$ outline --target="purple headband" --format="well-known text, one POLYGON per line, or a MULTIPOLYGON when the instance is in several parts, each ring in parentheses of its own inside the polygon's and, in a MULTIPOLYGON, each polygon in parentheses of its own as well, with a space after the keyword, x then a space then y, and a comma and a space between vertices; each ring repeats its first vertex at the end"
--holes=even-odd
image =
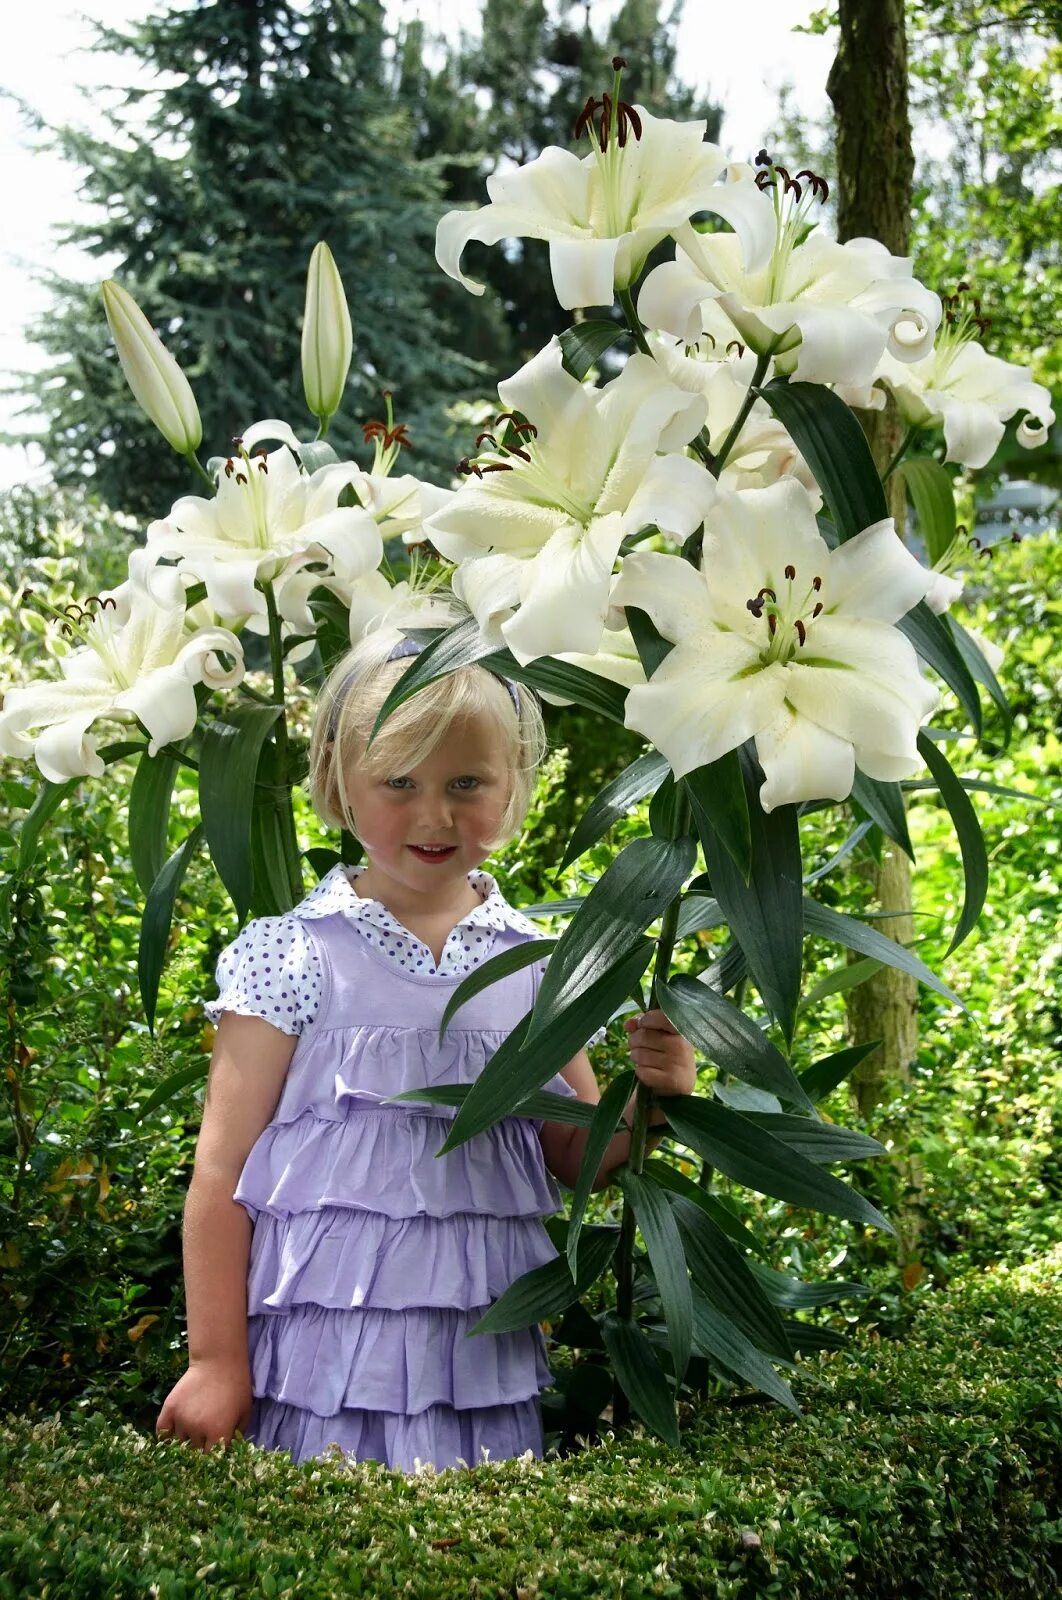
MULTIPOLYGON (((387 663, 421 653, 422 647, 412 638, 402 638, 394 645, 386 658, 387 663)), ((352 677, 348 677, 334 697, 332 714, 329 730, 329 738, 334 737, 338 723, 340 707, 352 681, 352 677)), ((519 719, 521 709, 517 684, 497 673, 490 673, 503 683, 509 695, 519 719)))

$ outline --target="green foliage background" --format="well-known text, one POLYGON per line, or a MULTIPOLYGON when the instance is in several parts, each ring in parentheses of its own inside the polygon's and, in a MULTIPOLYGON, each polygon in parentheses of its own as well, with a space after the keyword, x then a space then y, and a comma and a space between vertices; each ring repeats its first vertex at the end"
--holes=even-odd
MULTIPOLYGON (((196 863, 183 889, 153 1040, 136 1000, 137 893, 124 839, 128 777, 119 764, 102 783, 86 781, 59 815, 26 872, 13 871, 20 824, 37 788, 33 770, 10 763, 3 770, 5 875, 0 890, 0 950, 6 1030, 0 1161, 0 1335, 6 1406, 98 1408, 145 1425, 184 1363, 180 1271, 180 1221, 211 1042, 200 1008, 218 952, 236 931, 231 905, 205 862, 196 863), (153 1094, 176 1074, 185 1079, 175 1096, 148 1110, 153 1094)), ((1051 638, 1062 590, 1062 550, 1049 536, 1004 547, 974 575, 972 621, 1008 651, 1002 675, 1017 708, 1012 744, 987 743, 981 767, 960 769, 1037 797, 1041 804, 986 795, 977 800, 994 867, 993 889, 979 930, 950 961, 942 963, 962 884, 950 822, 933 794, 914 795, 910 821, 920 860, 915 885, 922 954, 968 1002, 967 1016, 922 993, 921 1051, 910 1081, 864 1131, 907 1146, 917 1163, 923 1228, 919 1259, 902 1281, 889 1240, 737 1190, 716 1174, 714 1188, 760 1236, 778 1241, 772 1265, 808 1276, 862 1279, 871 1292, 825 1317, 828 1331, 854 1325, 896 1335, 935 1289, 970 1267, 1040 1256, 1059 1235, 1060 1015, 1057 938, 1049 911, 1056 878, 1060 789, 1051 638)), ((494 864, 503 889, 519 906, 584 891, 639 822, 636 814, 561 875, 555 869, 573 822, 592 794, 639 750, 635 737, 561 709, 548 717, 552 749, 525 832, 494 864)), ((34 612, 15 603, 26 580, 59 604, 123 562, 126 532, 89 500, 43 506, 20 494, 3 508, 4 567, 20 580, 0 580, 0 677, 14 678, 19 660, 56 637, 34 612)), ((798 1068, 843 1044, 843 1000, 818 1004, 798 1030, 798 1068)), ((902 1205, 906 1170, 885 1160, 860 1169, 856 1183, 889 1213, 902 1205)), ((806 864, 825 862, 840 843, 839 823, 828 811, 804 820, 806 864)), ((815 891, 852 909, 862 893, 859 860, 851 858, 815 891)), ((602 1083, 624 1064, 620 1027, 593 1054, 602 1083)), ((708 933, 683 946, 680 961, 699 971, 719 952, 708 933)), ((823 1108, 840 1122, 861 1128, 842 1087, 823 1108)), ((306 805, 300 814, 304 845, 324 842, 306 805)), ((831 948, 806 982, 827 977, 838 952, 831 948)), ((619 1201, 615 1190, 593 1201, 599 1218, 619 1201)), ((195 799, 184 789, 173 842, 195 799)), ((719 1399, 730 1387, 717 1377, 706 1391, 719 1399)), ((554 1368, 562 1375, 570 1356, 558 1350, 554 1368)))

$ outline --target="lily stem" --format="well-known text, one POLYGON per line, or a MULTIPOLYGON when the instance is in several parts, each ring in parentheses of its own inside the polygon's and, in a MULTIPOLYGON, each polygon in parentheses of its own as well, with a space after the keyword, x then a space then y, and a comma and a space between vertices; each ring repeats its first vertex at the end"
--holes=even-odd
POLYGON ((716 479, 725 465, 731 450, 747 420, 755 402, 759 397, 758 390, 770 365, 771 357, 770 353, 762 353, 758 355, 753 377, 746 395, 731 427, 715 457, 715 463, 711 470, 716 479))
POLYGON ((273 682, 274 703, 281 709, 273 730, 282 795, 277 804, 284 850, 286 875, 290 887, 291 905, 296 904, 303 892, 303 884, 298 843, 293 814, 290 751, 286 714, 283 648, 280 619, 276 604, 272 583, 265 583, 263 587, 266 601, 273 682))
POLYGON ((884 484, 898 467, 913 444, 920 430, 917 426, 910 426, 899 446, 882 475, 882 483, 884 484))
POLYGON ((217 485, 214 480, 202 465, 195 451, 189 451, 184 457, 203 481, 212 495, 216 492, 217 485))
POLYGON ((636 311, 631 291, 627 288, 618 291, 618 299, 627 320, 628 329, 638 348, 641 352, 653 358, 653 352, 647 341, 645 329, 636 311))
MULTIPOLYGON (((616 1264, 617 1287, 616 1308, 618 1317, 631 1321, 633 1312, 633 1250, 635 1234, 635 1218, 629 1200, 624 1197, 616 1264)), ((664 913, 654 961, 652 988, 652 1004, 658 1007, 660 986, 666 983, 675 943, 681 898, 676 895, 664 913)), ((653 1090, 639 1079, 631 1137, 631 1147, 627 1165, 638 1175, 643 1171, 650 1113, 654 1102, 653 1090)), ((619 1427, 630 1421, 630 1403, 617 1381, 613 1395, 613 1421, 619 1427)), ((689 800, 680 788, 677 795, 676 832, 679 836, 690 826, 689 800)))

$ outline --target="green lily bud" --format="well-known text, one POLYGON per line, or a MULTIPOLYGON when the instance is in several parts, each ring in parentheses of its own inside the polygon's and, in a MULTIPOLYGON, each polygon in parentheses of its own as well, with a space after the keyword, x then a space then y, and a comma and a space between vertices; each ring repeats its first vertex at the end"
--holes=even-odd
POLYGON ((301 349, 304 386, 308 408, 324 427, 339 408, 352 356, 352 326, 343 284, 331 252, 326 243, 320 241, 313 250, 308 271, 301 349))
POLYGON ((102 293, 106 315, 125 377, 135 398, 149 419, 178 454, 187 457, 194 454, 202 440, 202 422, 192 390, 178 363, 166 348, 132 297, 113 279, 102 284, 102 293))

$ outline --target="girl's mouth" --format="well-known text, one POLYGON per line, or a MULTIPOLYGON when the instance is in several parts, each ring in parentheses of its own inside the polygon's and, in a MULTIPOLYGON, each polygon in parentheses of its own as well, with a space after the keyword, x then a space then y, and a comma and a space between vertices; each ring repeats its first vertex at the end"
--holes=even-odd
POLYGON ((428 847, 412 845, 408 847, 418 860, 437 863, 447 860, 456 851, 456 846, 428 847))

